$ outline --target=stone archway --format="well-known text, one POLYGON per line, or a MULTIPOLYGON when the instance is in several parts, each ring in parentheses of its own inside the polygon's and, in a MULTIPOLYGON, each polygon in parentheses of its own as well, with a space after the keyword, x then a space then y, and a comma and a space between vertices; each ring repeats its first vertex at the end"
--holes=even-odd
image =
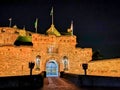
POLYGON ((56 61, 54 60, 49 60, 46 64, 46 77, 58 77, 58 65, 56 61))

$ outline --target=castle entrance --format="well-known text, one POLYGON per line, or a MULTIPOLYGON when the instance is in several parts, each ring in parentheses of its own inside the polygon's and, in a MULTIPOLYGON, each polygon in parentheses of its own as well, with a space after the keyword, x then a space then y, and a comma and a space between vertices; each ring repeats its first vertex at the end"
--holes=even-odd
POLYGON ((47 62, 46 67, 46 77, 58 77, 58 65, 56 61, 55 60, 51 60, 47 62))

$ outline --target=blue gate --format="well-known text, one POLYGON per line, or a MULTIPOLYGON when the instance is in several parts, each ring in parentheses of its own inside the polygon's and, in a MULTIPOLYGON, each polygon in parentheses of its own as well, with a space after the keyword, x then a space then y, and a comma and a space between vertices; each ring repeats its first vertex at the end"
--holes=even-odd
POLYGON ((58 77, 58 65, 56 61, 55 60, 51 60, 47 62, 46 67, 46 76, 49 77, 58 77))

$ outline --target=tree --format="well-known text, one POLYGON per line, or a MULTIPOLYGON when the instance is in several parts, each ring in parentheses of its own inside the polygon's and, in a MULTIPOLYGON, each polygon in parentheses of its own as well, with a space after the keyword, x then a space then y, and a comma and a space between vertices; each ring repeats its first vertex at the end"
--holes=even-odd
POLYGON ((103 56, 100 52, 100 50, 96 50, 98 51, 93 51, 92 60, 98 60, 103 59, 103 56))

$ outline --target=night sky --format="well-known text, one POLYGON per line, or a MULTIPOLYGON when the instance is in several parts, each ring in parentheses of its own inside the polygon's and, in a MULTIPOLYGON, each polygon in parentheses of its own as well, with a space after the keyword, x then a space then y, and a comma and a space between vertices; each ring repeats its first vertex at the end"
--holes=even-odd
POLYGON ((35 32, 34 23, 36 18, 38 18, 38 33, 40 33, 44 34, 51 24, 51 19, 50 12, 53 5, 54 9, 54 24, 58 31, 61 32, 67 32, 67 28, 69 28, 71 23, 72 19, 74 23, 74 35, 76 35, 78 44, 77 46, 81 47, 92 48, 94 51, 99 50, 102 55, 106 58, 120 57, 120 4, 119 0, 8 0, 10 1, 4 0, 0 0, 0 26, 8 26, 9 24, 9 18, 12 18, 12 26, 17 24, 18 28, 23 28, 23 26, 25 26, 27 30, 35 32))

